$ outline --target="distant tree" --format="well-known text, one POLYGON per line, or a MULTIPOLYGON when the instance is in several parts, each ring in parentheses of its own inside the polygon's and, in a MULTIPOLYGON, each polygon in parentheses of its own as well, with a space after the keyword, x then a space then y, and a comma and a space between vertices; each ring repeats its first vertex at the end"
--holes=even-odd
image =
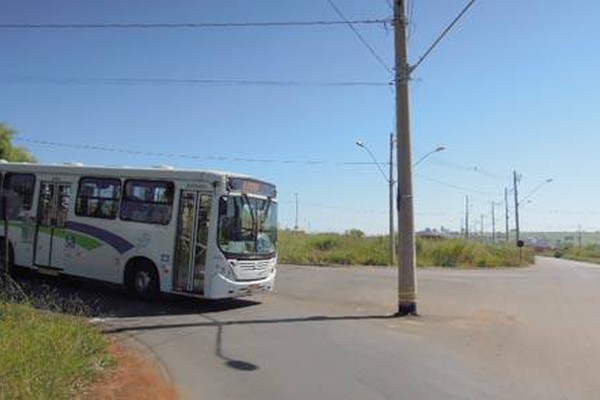
POLYGON ((347 236, 349 236, 357 238, 363 238, 364 236, 364 232, 359 229, 349 229, 351 230, 346 230, 344 234, 347 236))
POLYGON ((29 150, 23 147, 15 147, 12 142, 16 133, 18 132, 5 123, 0 123, 0 159, 3 159, 7 161, 22 162, 30 162, 34 163, 38 161, 36 159, 29 151, 29 150))

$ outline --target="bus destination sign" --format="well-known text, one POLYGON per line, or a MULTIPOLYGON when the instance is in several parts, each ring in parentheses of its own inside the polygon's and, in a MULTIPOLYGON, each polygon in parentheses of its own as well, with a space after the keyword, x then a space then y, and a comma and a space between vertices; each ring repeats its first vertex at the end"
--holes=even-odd
POLYGON ((230 177, 228 180, 228 189, 234 191, 240 191, 246 193, 256 194, 272 198, 276 196, 276 188, 274 185, 256 180, 244 178, 236 178, 230 177))

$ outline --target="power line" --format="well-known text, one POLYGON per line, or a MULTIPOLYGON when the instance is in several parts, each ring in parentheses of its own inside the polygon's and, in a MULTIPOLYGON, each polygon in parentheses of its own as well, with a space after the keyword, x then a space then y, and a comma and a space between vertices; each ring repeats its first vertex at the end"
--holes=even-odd
POLYGON ((453 27, 457 23, 473 4, 474 4, 475 0, 470 0, 460 13, 457 16, 444 30, 440 35, 433 43, 418 60, 414 65, 410 66, 410 72, 414 71, 425 59, 434 49, 448 33, 453 27))
POLYGON ((386 70, 390 74, 394 73, 392 70, 382 58, 375 50, 366 40, 358 30, 354 26, 354 22, 348 20, 342 12, 336 5, 332 0, 326 0, 339 17, 342 19, 343 23, 347 24, 347 25, 361 42, 368 50, 371 54, 386 70))
POLYGON ((499 196, 499 193, 493 192, 484 191, 477 189, 469 188, 453 184, 419 174, 415 174, 419 177, 425 180, 433 182, 447 187, 459 190, 465 192, 470 192, 488 196, 499 196))
POLYGON ((469 165, 461 164, 440 159, 436 158, 431 160, 430 163, 436 164, 442 166, 454 169, 463 171, 474 172, 491 179, 497 181, 506 182, 507 177, 501 175, 496 173, 490 172, 482 168, 475 165, 469 165))
POLYGON ((0 24, 0 29, 24 29, 28 30, 45 29, 193 29, 216 28, 255 28, 278 27, 301 27, 324 26, 334 26, 351 24, 354 25, 385 25, 392 21, 389 19, 360 19, 348 21, 329 21, 325 20, 309 21, 277 21, 255 22, 195 22, 173 23, 67 23, 63 24, 57 23, 42 23, 38 24, 24 23, 0 24))
POLYGON ((311 81, 289 80, 261 80, 239 79, 207 79, 151 78, 102 77, 63 77, 41 76, 27 76, 7 74, 0 74, 0 82, 16 84, 37 84, 44 83, 64 85, 96 85, 100 84, 113 85, 148 85, 167 86, 171 85, 188 86, 276 86, 299 87, 383 87, 393 85, 393 82, 359 81, 311 81))
POLYGON ((31 139, 19 136, 14 140, 23 142, 41 145, 75 149, 102 151, 108 152, 129 154, 134 155, 151 156, 200 160, 227 161, 236 161, 262 163, 306 164, 313 165, 329 163, 324 160, 290 160, 249 158, 222 156, 207 156, 178 153, 155 152, 149 151, 143 151, 114 147, 109 146, 59 142, 43 140, 31 139))
MULTIPOLYGON (((283 164, 296 165, 370 165, 376 163, 370 162, 334 162, 326 160, 312 159, 314 160, 300 160, 269 158, 258 158, 205 155, 197 155, 181 153, 176 153, 145 151, 122 148, 102 145, 94 145, 74 143, 70 143, 33 139, 20 136, 15 137, 15 141, 47 146, 92 151, 100 151, 125 154, 158 157, 185 159, 209 161, 234 162, 283 164)), ((489 192, 471 188, 460 186, 418 174, 415 174, 420 178, 451 188, 459 190, 463 192, 470 192, 482 195, 491 196, 498 196, 498 193, 489 192)))
POLYGON ((375 163, 369 162, 337 162, 316 159, 312 160, 294 160, 288 159, 266 158, 235 157, 227 156, 208 156, 179 153, 157 152, 136 150, 116 147, 103 145, 95 145, 75 143, 69 143, 35 139, 19 136, 15 137, 15 141, 47 146, 82 150, 99 151, 136 155, 158 157, 200 160, 236 162, 261 163, 297 164, 302 165, 370 165, 375 163))

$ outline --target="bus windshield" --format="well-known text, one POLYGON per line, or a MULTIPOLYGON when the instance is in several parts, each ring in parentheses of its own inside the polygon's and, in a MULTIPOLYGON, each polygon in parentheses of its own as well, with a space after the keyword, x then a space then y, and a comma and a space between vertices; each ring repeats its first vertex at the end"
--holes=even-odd
POLYGON ((270 199, 265 199, 250 197, 246 195, 221 197, 219 205, 219 246, 225 254, 232 257, 250 258, 273 257, 277 249, 277 204, 270 199))

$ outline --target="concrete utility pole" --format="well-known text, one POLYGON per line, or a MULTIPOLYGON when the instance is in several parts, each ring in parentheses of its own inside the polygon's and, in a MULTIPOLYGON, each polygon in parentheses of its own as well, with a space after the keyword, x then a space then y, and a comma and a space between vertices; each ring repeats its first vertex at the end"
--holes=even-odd
POLYGON ((506 241, 509 242, 509 214, 508 195, 508 188, 505 187, 504 192, 505 212, 505 221, 506 237, 506 241))
POLYGON ((397 157, 398 171, 397 177, 398 183, 398 194, 397 198, 399 243, 398 248, 398 316, 417 315, 416 255, 415 250, 412 174, 412 149, 410 123, 409 85, 410 75, 428 56, 473 4, 476 0, 470 0, 460 13, 443 31, 440 35, 415 63, 412 67, 408 61, 407 30, 408 21, 406 15, 405 0, 394 0, 394 21, 395 69, 397 157))
POLYGON ((390 133, 390 140, 389 163, 389 173, 388 177, 389 193, 389 261, 390 265, 394 265, 395 259, 395 240, 394 217, 394 200, 393 189, 394 185, 393 172, 393 163, 394 141, 394 133, 390 133))
POLYGON ((492 207, 492 243, 495 243, 496 241, 496 237, 495 218, 495 204, 493 201, 491 205, 492 207))
POLYGON ((298 193, 295 193, 295 224, 294 229, 296 232, 299 228, 298 223, 298 193))
POLYGON ((519 210, 518 189, 518 175, 516 171, 513 171, 513 176, 514 194, 515 216, 516 241, 517 243, 520 239, 519 215, 519 210))
POLYGON ((481 214, 481 230, 480 228, 481 240, 484 241, 485 241, 484 230, 484 214, 481 214))
POLYGON ((397 147, 397 164, 398 194, 397 198, 399 243, 398 256, 398 316, 417 315, 416 259, 415 248, 412 175, 412 149, 410 123, 409 86, 411 67, 408 62, 408 53, 406 32, 407 24, 407 19, 405 15, 405 0, 394 0, 394 23, 395 57, 396 119, 397 147))
POLYGON ((467 196, 465 196, 465 239, 469 240, 469 197, 467 196))

